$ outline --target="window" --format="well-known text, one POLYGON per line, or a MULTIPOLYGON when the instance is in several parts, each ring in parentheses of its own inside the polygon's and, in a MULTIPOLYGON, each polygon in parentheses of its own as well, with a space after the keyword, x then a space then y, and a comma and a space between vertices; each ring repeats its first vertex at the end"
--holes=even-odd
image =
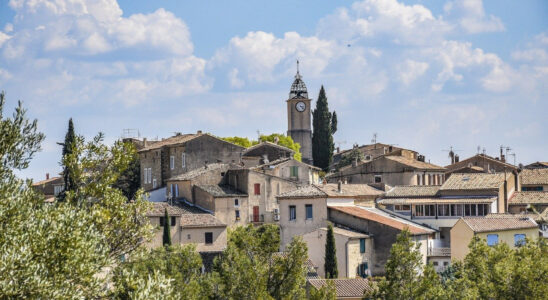
POLYGON ((313 208, 312 204, 307 204, 305 205, 306 213, 306 217, 307 221, 309 219, 313 219, 313 208))
POLYGON ((298 177, 298 166, 291 166, 290 169, 290 177, 298 177))
POLYGON ((164 227, 165 223, 165 218, 164 217, 160 217, 160 218, 159 222, 161 227, 164 227))
POLYGON ((543 186, 533 186, 531 187, 522 187, 522 191, 543 191, 543 186))
POLYGON ((449 262, 445 261, 443 264, 444 266, 448 266, 449 264, 449 262))
POLYGON ((417 185, 422 185, 422 179, 421 181, 422 178, 420 174, 415 175, 417 176, 417 185))
POLYGON ((433 266, 438 266, 438 262, 436 261, 434 261, 433 264, 433 266))
POLYGON ((438 216, 450 216, 449 205, 445 204, 442 204, 438 205, 438 216))
POLYGON ((290 206, 289 207, 289 221, 296 220, 296 206, 292 205, 290 206))
POLYGON ((175 198, 178 198, 179 196, 178 188, 178 184, 175 184, 175 198))
POLYGON ((410 209, 410 205, 395 205, 395 211, 409 211, 410 209))
POLYGON ((515 234, 514 237, 515 246, 517 247, 525 245, 526 240, 524 239, 526 238, 525 234, 515 234))
POLYGON ((205 232, 205 244, 212 244, 213 242, 213 233, 211 232, 205 232))
POLYGON ((153 189, 157 187, 157 181, 155 177, 153 180, 153 189))
POLYGON ((170 219, 171 223, 171 226, 175 226, 176 224, 176 217, 175 216, 171 216, 171 221, 170 219))
POLYGON ((360 253, 365 253, 366 251, 366 240, 365 238, 361 238, 360 241, 360 253))
POLYGON ((54 188, 54 195, 56 196, 60 194, 63 190, 63 185, 55 185, 54 188))
POLYGON ((430 217, 436 216, 435 215, 435 205, 416 205, 415 208, 415 216, 430 217))
POLYGON ((236 220, 240 220, 240 211, 239 210, 235 210, 235 216, 236 220))
POLYGON ((382 181, 382 176, 380 175, 375 175, 374 180, 375 183, 381 183, 382 181))
POLYGON ((191 239, 191 234, 187 234, 187 239, 191 240, 189 239, 191 239))
POLYGON ((368 263, 366 262, 361 264, 358 267, 358 275, 363 278, 365 278, 369 275, 367 274, 368 268, 368 263))
POLYGON ((175 166, 175 158, 174 156, 170 156, 170 169, 173 170, 175 166))
POLYGON ((498 234, 488 234, 487 237, 487 245, 489 246, 493 246, 497 244, 498 242, 498 234))
POLYGON ((239 207, 239 199, 234 199, 234 205, 235 207, 239 207))
POLYGON ((259 183, 255 183, 254 186, 254 194, 256 195, 260 195, 260 185, 259 183))
POLYGON ((182 153, 182 157, 181 155, 182 161, 182 168, 185 168, 186 166, 186 153, 182 153))

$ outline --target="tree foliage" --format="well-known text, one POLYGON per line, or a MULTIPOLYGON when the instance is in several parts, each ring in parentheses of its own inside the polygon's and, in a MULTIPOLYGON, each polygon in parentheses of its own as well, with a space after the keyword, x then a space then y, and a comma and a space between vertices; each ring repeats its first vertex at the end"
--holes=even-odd
MULTIPOLYGON (((68 123, 68 127, 64 142, 61 145, 63 146, 62 151, 62 162, 65 157, 71 155, 75 146, 76 140, 76 135, 74 130, 74 126, 72 118, 70 118, 68 123)), ((63 164, 63 178, 64 188, 62 192, 58 196, 59 200, 63 201, 65 198, 66 191, 72 191, 76 189, 76 184, 74 176, 69 166, 63 164)))
POLYGON ((293 140, 290 136, 286 136, 282 134, 275 133, 268 135, 260 135, 259 140, 251 140, 246 137, 238 137, 236 136, 232 137, 228 137, 220 138, 226 141, 230 142, 243 147, 248 148, 261 142, 266 142, 264 141, 275 143, 293 150, 295 152, 293 159, 300 161, 302 160, 302 155, 300 151, 301 145, 293 141, 293 140))
POLYGON ((334 148, 333 134, 337 127, 336 118, 334 124, 332 121, 332 115, 329 111, 327 99, 324 88, 322 85, 316 104, 316 108, 313 112, 313 123, 312 148, 314 165, 326 171, 327 171, 332 161, 334 148))
POLYGON ((128 141, 125 146, 126 148, 130 149, 133 154, 127 168, 119 174, 120 175, 114 184, 114 188, 115 187, 122 191, 125 197, 132 200, 136 197, 137 193, 140 188, 140 160, 134 145, 128 141))
POLYGON ((163 245, 166 246, 170 246, 172 245, 170 228, 171 228, 170 218, 166 207, 165 209, 163 227, 163 245))
POLYGON ((325 249, 324 268, 326 278, 337 278, 338 276, 337 256, 336 251, 336 246, 334 234, 333 230, 333 226, 330 222, 328 225, 326 239, 325 249))
POLYGON ((341 168, 348 165, 352 164, 355 161, 359 162, 364 160, 365 158, 363 153, 356 147, 355 147, 347 154, 343 155, 337 166, 337 168, 341 168))

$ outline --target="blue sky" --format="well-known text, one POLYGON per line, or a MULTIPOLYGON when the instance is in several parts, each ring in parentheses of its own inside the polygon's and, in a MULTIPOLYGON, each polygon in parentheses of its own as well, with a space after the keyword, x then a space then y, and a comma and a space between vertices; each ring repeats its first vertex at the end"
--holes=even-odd
POLYGON ((22 99, 30 117, 39 119, 39 128, 47 137, 42 150, 22 176, 41 180, 46 172, 59 172, 60 149, 56 142, 63 140, 69 116, 73 117, 77 132, 89 138, 101 130, 110 142, 120 137, 124 128, 134 128, 148 138, 167 137, 176 132, 206 131, 221 136, 256 136, 256 131, 267 133, 286 131, 285 101, 295 72, 295 59, 301 60, 301 72, 312 96, 316 98, 321 84, 325 86, 330 106, 339 115, 339 129, 334 138, 344 148, 369 142, 375 132, 379 141, 417 150, 433 163, 446 166, 448 159, 444 149, 454 146, 462 157, 474 155, 479 147, 496 156, 500 145, 510 146, 519 164, 548 159, 548 1, 407 1, 385 0, 346 1, 205 1, 12 0, 0 2, 0 89, 6 90, 9 111, 22 99))

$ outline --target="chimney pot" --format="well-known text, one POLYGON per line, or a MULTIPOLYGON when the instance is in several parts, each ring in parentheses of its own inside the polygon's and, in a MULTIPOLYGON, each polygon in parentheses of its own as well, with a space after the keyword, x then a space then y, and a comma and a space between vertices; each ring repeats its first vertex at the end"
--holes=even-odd
POLYGON ((337 147, 336 149, 336 153, 340 153, 340 147, 337 147))
POLYGON ((147 147, 147 138, 143 138, 143 146, 146 147, 147 147))
POLYGON ((198 134, 202 134, 202 130, 198 130, 197 133, 198 134))
POLYGON ((48 180, 50 178, 49 173, 46 173, 46 180, 48 180))
POLYGON ((342 193, 342 182, 340 179, 338 182, 338 192, 341 193, 342 193))

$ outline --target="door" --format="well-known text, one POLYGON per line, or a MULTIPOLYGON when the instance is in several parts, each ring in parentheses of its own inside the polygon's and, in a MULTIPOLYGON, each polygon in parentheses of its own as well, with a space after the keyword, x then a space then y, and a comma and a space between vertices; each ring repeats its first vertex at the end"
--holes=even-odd
POLYGON ((253 222, 259 222, 259 206, 253 206, 253 222))

